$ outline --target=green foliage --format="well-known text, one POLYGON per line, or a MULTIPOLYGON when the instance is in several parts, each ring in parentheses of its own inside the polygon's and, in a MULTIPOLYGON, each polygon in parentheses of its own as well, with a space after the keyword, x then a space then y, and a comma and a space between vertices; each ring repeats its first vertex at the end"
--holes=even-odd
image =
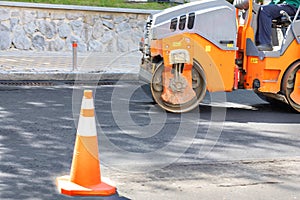
POLYGON ((106 7, 113 7, 126 8, 147 9, 157 9, 159 10, 167 8, 175 5, 176 4, 166 3, 149 2, 145 3, 129 3, 125 1, 127 0, 13 0, 13 1, 17 2, 21 2, 42 3, 56 4, 75 5, 93 6, 106 7))
MULTIPOLYGON (((12 1, 18 2, 22 2, 43 3, 57 4, 74 5, 94 6, 105 7, 113 7, 126 8, 147 9, 155 9, 160 10, 177 5, 178 4, 168 3, 160 3, 154 2, 158 0, 150 0, 149 2, 145 3, 129 3, 125 1, 127 0, 13 0, 12 1)), ((227 0, 228 2, 233 3, 234 0, 227 0)), ((262 0, 257 0, 260 1, 264 1, 262 0)))

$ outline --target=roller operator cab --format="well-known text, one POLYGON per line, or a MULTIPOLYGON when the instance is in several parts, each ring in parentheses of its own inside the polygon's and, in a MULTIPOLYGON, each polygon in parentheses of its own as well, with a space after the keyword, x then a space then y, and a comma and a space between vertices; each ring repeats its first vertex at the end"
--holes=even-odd
POLYGON ((295 110, 300 112, 300 25, 299 8, 295 16, 288 16, 284 12, 282 17, 273 21, 272 41, 274 46, 273 51, 258 51, 255 42, 255 35, 257 28, 257 18, 260 6, 250 0, 236 0, 233 5, 224 0, 202 0, 170 8, 149 16, 145 26, 144 37, 140 45, 140 49, 143 53, 140 75, 142 79, 149 81, 153 99, 165 110, 179 113, 189 111, 197 107, 204 97, 206 92, 231 91, 238 88, 253 89, 260 96, 268 99, 276 99, 287 103, 295 110))

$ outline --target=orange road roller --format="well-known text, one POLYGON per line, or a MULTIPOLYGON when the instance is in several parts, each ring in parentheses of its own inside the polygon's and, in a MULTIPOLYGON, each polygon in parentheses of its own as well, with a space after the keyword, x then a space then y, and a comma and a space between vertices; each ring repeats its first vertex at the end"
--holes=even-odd
POLYGON ((141 79, 149 81, 152 95, 159 106, 168 111, 178 113, 187 112, 197 107, 205 96, 206 92, 231 91, 238 89, 252 89, 260 96, 270 100, 275 99, 290 105, 295 111, 300 112, 300 23, 299 8, 295 16, 289 16, 285 13, 279 18, 272 21, 272 33, 273 51, 259 51, 255 43, 255 36, 257 29, 257 19, 261 5, 255 3, 251 0, 237 0, 232 4, 224 0, 201 0, 194 2, 188 3, 169 8, 149 16, 146 23, 143 37, 140 44, 140 49, 143 53, 140 74, 141 79))

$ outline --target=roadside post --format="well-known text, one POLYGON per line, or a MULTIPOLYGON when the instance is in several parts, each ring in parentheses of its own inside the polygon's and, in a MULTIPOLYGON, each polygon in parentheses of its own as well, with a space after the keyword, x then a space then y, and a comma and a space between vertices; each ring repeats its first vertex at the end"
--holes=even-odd
POLYGON ((77 49, 78 45, 76 40, 74 40, 73 42, 72 40, 72 44, 73 58, 73 71, 77 70, 77 49))

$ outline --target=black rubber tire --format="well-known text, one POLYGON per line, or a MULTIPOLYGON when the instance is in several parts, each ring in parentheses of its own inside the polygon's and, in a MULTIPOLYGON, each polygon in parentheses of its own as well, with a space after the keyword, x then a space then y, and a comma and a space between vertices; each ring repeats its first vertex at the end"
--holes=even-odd
POLYGON ((300 61, 298 61, 291 65, 285 73, 284 78, 283 76, 282 87, 282 91, 284 95, 285 95, 287 100, 289 104, 296 112, 300 113, 300 105, 293 100, 290 96, 293 90, 292 90, 288 87, 289 83, 293 82, 293 81, 295 82, 297 72, 300 70, 300 61))
MULTIPOLYGON (((162 108, 167 111, 175 113, 182 113, 190 111, 196 108, 203 99, 205 97, 206 91, 206 80, 204 71, 201 66, 198 62, 194 61, 193 65, 193 69, 195 70, 198 75, 200 79, 200 86, 196 88, 194 88, 194 90, 196 94, 196 98, 194 98, 190 101, 184 104, 177 104, 179 105, 170 104, 162 100, 161 96, 162 92, 159 92, 154 89, 154 84, 160 84, 156 82, 155 83, 156 76, 161 76, 162 73, 164 68, 163 62, 162 62, 158 64, 156 69, 153 74, 151 84, 150 83, 151 91, 152 95, 157 104, 162 108)), ((162 77, 161 80, 162 82, 162 77)))

